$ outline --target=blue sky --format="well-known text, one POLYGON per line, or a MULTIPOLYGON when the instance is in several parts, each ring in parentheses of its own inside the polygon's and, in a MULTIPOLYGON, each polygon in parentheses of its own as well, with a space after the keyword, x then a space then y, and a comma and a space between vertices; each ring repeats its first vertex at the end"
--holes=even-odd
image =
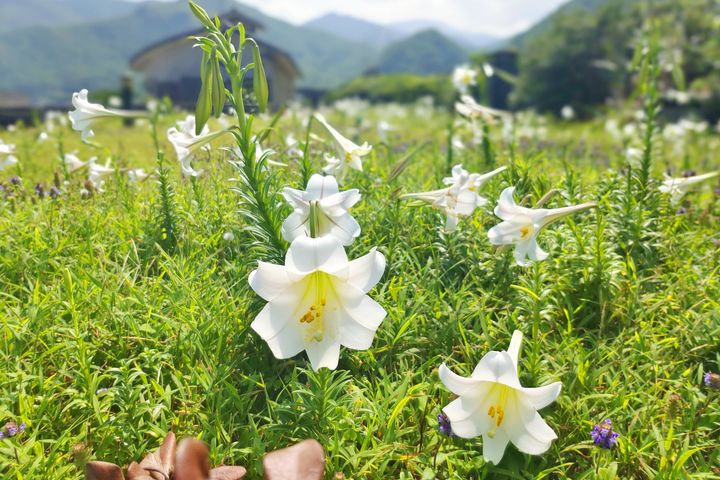
POLYGON ((436 20, 464 31, 475 33, 487 33, 499 36, 508 36, 523 31, 568 0, 240 0, 271 15, 293 23, 300 23, 330 12, 335 12, 354 16, 378 23, 386 23, 422 19, 436 20))

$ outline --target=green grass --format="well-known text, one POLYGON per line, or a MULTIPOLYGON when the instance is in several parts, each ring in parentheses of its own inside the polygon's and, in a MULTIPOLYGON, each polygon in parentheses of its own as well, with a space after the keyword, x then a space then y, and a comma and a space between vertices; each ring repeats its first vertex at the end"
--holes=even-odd
MULTIPOLYGON (((103 194, 81 199, 82 176, 73 176, 59 200, 37 199, 32 190, 37 181, 48 187, 59 164, 55 139, 37 145, 35 128, 1 133, 4 141, 17 144, 21 168, 0 173, 3 184, 18 172, 24 187, 0 202, 0 359, 0 421, 27 422, 25 434, 0 442, 0 476, 4 479, 79 479, 88 458, 126 464, 159 445, 166 431, 198 436, 210 445, 212 461, 246 465, 252 478, 260 478, 262 453, 307 437, 318 438, 327 450, 327 478, 420 478, 598 478, 598 470, 616 462, 619 478, 719 478, 720 395, 702 385, 702 373, 720 370, 720 232, 720 201, 708 185, 687 197, 687 213, 680 214, 655 192, 641 205, 628 196, 622 148, 596 124, 550 125, 547 139, 525 138, 513 153, 493 127, 495 161, 511 168, 484 189, 491 202, 450 236, 439 231, 445 221, 439 212, 398 200, 397 193, 438 188, 446 170, 446 114, 426 118, 415 115, 389 120, 396 128, 386 146, 371 128, 361 136, 376 145, 363 173, 351 172, 345 188, 359 188, 364 198, 352 211, 364 230, 347 254, 354 259, 376 245, 388 258, 387 274, 370 294, 389 312, 368 352, 342 351, 338 370, 312 372, 304 354, 279 362, 249 326, 263 302, 248 288, 247 276, 258 260, 238 211, 237 173, 219 148, 197 165, 207 172, 194 187, 180 176, 170 145, 165 144, 178 223, 179 246, 172 255, 157 247, 157 187, 153 179, 135 187, 119 177, 108 180, 103 194), (437 367, 443 362, 467 376, 486 351, 505 349, 515 328, 526 334, 519 367, 523 386, 539 386, 559 379, 564 384, 560 398, 540 413, 559 436, 545 456, 530 457, 509 447, 499 467, 483 463, 481 440, 448 439, 438 434, 436 415, 453 397, 438 380, 437 367), (496 253, 485 232, 498 221, 490 212, 501 190, 512 183, 534 203, 551 188, 560 188, 549 207, 596 200, 600 208, 566 219, 541 234, 540 244, 552 254, 548 260, 525 269, 514 266, 510 252, 496 253), (608 417, 622 437, 616 450, 600 450, 591 443, 590 428, 608 417), (393 182, 388 176, 407 148, 428 141, 393 182), (672 394, 680 395, 679 409, 670 407, 672 394), (231 242, 221 238, 226 231, 235 233, 231 242)), ((80 158, 112 156, 118 166, 154 168, 154 151, 147 127, 124 128, 111 123, 96 128, 99 150, 81 145, 76 132, 63 131, 65 151, 79 149, 80 158)), ((718 167, 719 136, 707 134, 691 139, 680 155, 659 140, 654 151, 652 177, 657 180, 666 166, 707 171, 718 167)), ((281 140, 288 132, 305 139, 304 124, 290 115, 282 119, 266 145, 282 151, 281 140)), ((272 170, 272 189, 300 183, 299 163, 280 156, 291 168, 272 170)), ((489 171, 480 147, 453 154, 471 171, 489 171)), ((313 169, 320 170, 324 145, 312 144, 313 169)), ((356 122, 333 115, 334 123, 345 133, 356 122)), ((377 108, 361 113, 371 123, 384 115, 377 108)))

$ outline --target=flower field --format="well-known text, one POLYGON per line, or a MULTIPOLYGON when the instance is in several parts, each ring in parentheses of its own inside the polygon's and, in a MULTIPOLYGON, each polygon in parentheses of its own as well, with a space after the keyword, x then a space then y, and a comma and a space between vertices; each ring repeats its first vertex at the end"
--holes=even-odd
MULTIPOLYGON (((484 108, 469 96, 459 98, 457 109, 424 101, 403 105, 344 100, 318 110, 294 104, 278 113, 245 114, 238 92, 220 100, 210 86, 207 104, 183 113, 160 101, 148 112, 113 112, 76 93, 72 114, 51 115, 37 126, 0 130, 0 229, 1 338, 0 403, 0 476, 4 479, 82 479, 89 461, 101 460, 125 467, 161 446, 168 431, 206 443, 211 466, 243 465, 249 478, 263 478, 263 454, 312 438, 324 446, 326 479, 569 478, 573 479, 720 478, 720 226, 720 136, 714 127, 688 120, 660 121, 651 88, 635 108, 608 112, 591 121, 555 120, 524 112, 512 114, 484 108), (217 108, 217 101, 234 106, 234 116, 217 108)), ((255 88, 260 108, 263 88, 255 88)))

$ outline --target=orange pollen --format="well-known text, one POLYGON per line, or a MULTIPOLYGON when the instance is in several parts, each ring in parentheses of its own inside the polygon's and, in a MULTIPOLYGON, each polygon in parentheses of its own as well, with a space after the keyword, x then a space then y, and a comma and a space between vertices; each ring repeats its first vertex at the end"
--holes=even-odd
POLYGON ((494 405, 489 408, 487 413, 489 417, 493 418, 495 421, 496 427, 499 427, 502 423, 504 419, 504 408, 500 405, 494 405))

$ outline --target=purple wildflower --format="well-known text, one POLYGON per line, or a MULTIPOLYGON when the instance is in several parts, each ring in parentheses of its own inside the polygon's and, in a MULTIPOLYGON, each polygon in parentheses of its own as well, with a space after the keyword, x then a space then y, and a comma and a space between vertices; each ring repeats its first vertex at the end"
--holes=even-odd
POLYGON ((680 215, 687 213, 687 209, 685 207, 681 207, 677 210, 677 214, 680 215))
POLYGON ((41 199, 45 197, 45 191, 43 186, 39 183, 37 183, 34 188, 35 193, 41 198, 41 199))
POLYGON ((456 436, 452 430, 451 423, 449 419, 445 413, 437 413, 438 425, 438 429, 441 434, 449 437, 456 436))
POLYGON ((49 193, 50 197, 54 200, 58 198, 60 196, 61 192, 56 186, 52 186, 49 193))
POLYGON ((697 175, 696 171, 692 170, 685 170, 684 172, 683 170, 682 176, 686 178, 695 176, 697 175))
POLYGON ((612 449, 617 443, 617 438, 619 437, 619 433, 613 431, 612 426, 612 421, 609 419, 605 419, 602 423, 594 425, 592 429, 591 434, 594 444, 600 446, 601 448, 612 449))
POLYGON ((16 185, 16 186, 21 184, 22 183, 22 179, 18 176, 14 176, 9 179, 9 180, 11 184, 16 185))
POLYGON ((720 375, 715 373, 707 372, 704 376, 704 384, 711 389, 720 390, 720 375))

